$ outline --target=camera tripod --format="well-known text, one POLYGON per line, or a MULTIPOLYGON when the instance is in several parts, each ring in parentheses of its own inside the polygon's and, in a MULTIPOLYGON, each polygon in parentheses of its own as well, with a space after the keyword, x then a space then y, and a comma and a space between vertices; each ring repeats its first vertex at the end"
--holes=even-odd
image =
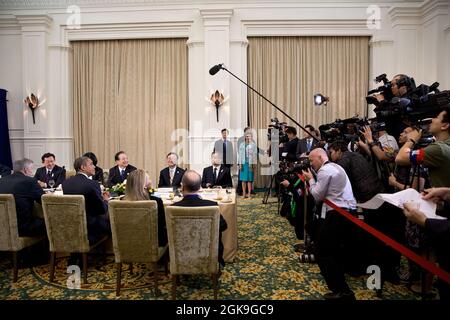
POLYGON ((270 182, 268 186, 265 188, 267 189, 264 195, 262 202, 263 204, 274 203, 276 202, 268 202, 270 197, 272 193, 272 187, 274 184, 274 187, 278 190, 276 191, 277 197, 278 207, 277 212, 280 212, 280 201, 281 203, 280 196, 280 185, 277 185, 276 183, 277 179, 276 178, 276 174, 273 174, 271 178, 270 177, 270 182))

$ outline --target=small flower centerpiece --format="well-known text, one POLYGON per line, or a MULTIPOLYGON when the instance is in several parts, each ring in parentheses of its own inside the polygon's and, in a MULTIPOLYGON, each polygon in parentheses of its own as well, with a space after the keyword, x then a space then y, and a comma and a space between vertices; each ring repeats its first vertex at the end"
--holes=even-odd
POLYGON ((157 193, 157 189, 155 188, 149 187, 147 188, 150 195, 153 195, 156 191, 157 193))
POLYGON ((106 190, 112 194, 116 194, 118 196, 123 195, 125 194, 126 184, 126 179, 124 182, 120 183, 117 184, 106 190))

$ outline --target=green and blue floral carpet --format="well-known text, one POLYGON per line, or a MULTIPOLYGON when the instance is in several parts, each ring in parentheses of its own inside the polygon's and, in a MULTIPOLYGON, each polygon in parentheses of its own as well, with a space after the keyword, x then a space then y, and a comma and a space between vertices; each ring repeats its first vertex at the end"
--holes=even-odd
MULTIPOLYGON (((315 299, 322 299, 322 295, 328 291, 317 264, 299 263, 298 254, 294 252, 293 245, 296 241, 294 231, 286 219, 277 215, 277 203, 261 204, 261 194, 253 199, 238 199, 238 254, 234 263, 227 263, 220 278, 219 299, 255 300, 262 299, 300 300, 315 299)), ((120 297, 116 297, 115 290, 116 276, 113 256, 108 256, 107 265, 90 263, 88 285, 81 285, 81 289, 67 289, 66 258, 58 259, 55 282, 51 284, 48 280, 49 265, 38 266, 31 269, 21 268, 19 272, 19 279, 16 284, 12 284, 12 271, 9 256, 3 253, 0 257, 0 299, 84 299, 88 300, 107 299, 129 299, 133 300, 148 299, 171 299, 171 283, 170 276, 165 276, 162 269, 160 273, 160 295, 155 297, 152 288, 154 282, 149 269, 144 265, 135 264, 132 276, 128 271, 122 271, 123 285, 120 297)), ((182 278, 177 290, 177 299, 213 299, 212 285, 209 276, 193 276, 182 278)), ((360 277, 347 277, 349 284, 354 291, 357 299, 378 299, 374 292, 366 288, 366 276, 360 277)), ((383 293, 383 299, 420 299, 403 285, 393 285, 386 283, 383 293)))

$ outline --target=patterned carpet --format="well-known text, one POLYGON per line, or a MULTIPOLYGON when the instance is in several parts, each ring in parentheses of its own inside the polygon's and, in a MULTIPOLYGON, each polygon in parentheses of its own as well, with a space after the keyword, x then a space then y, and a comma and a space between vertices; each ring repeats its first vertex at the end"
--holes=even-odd
MULTIPOLYGON (((249 200, 238 199, 238 233, 239 245, 238 256, 234 263, 227 263, 220 278, 219 299, 253 300, 266 299, 297 300, 320 299, 328 290, 316 264, 300 264, 292 246, 296 241, 293 229, 286 219, 277 215, 277 203, 261 204, 262 193, 255 198, 249 200)), ((95 260, 89 264, 88 285, 81 285, 81 289, 67 289, 66 258, 58 258, 55 283, 49 283, 48 278, 49 265, 42 265, 31 269, 23 268, 19 270, 19 282, 12 284, 10 255, 2 254, 0 258, 0 300, 11 299, 84 299, 88 300, 109 299, 128 299, 132 300, 149 299, 170 299, 171 282, 161 269, 160 276, 160 296, 155 298, 152 288, 153 282, 150 269, 143 265, 134 265, 133 276, 128 271, 122 272, 124 285, 120 297, 116 297, 115 292, 116 273, 112 255, 108 257, 107 264, 96 265, 95 260)), ((213 298, 211 280, 206 276, 183 277, 177 291, 177 299, 203 300, 213 298)), ((358 300, 378 299, 373 291, 366 289, 366 277, 347 277, 350 286, 354 291, 358 300)), ((419 299, 419 296, 414 294, 403 285, 394 286, 387 282, 384 291, 384 299, 419 299)))

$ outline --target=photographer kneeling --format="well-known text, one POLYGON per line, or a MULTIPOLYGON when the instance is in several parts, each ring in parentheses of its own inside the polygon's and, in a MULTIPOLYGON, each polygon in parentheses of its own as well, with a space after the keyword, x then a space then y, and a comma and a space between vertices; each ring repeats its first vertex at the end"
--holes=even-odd
MULTIPOLYGON (((350 289, 345 279, 343 267, 341 260, 342 248, 348 238, 348 232, 351 222, 334 210, 323 203, 323 208, 326 212, 325 220, 319 230, 316 249, 317 261, 322 274, 329 288, 332 292, 324 295, 324 299, 338 299, 355 300, 354 292, 350 289)), ((320 148, 311 151, 309 158, 312 167, 317 173, 317 179, 314 178, 310 170, 303 171, 303 175, 310 185, 310 192, 317 203, 327 199, 342 209, 355 212, 356 203, 352 190, 350 182, 343 168, 337 164, 329 162, 326 151, 320 148)))

